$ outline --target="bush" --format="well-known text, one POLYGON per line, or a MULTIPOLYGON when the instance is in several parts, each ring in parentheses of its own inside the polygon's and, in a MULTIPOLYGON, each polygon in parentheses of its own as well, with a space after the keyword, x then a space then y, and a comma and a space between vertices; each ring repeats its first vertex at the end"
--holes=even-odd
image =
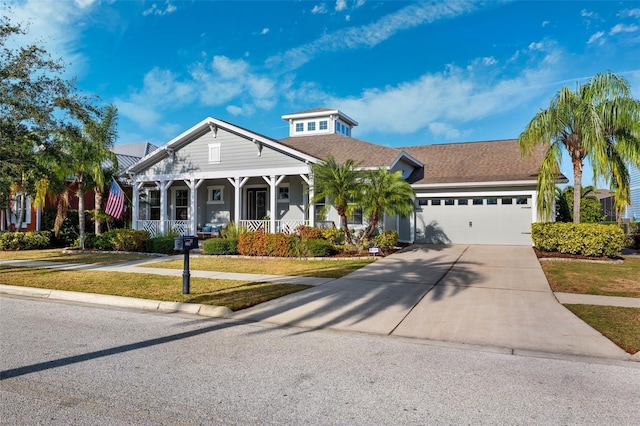
POLYGON ((617 255, 625 244, 627 239, 620 227, 598 224, 586 223, 582 224, 564 223, 533 223, 532 228, 532 238, 536 247, 543 251, 554 251, 571 254, 597 257, 617 255))
POLYGON ((150 238, 146 241, 146 252, 152 253, 171 254, 175 254, 174 245, 174 237, 169 235, 170 236, 162 236, 150 238))
POLYGON ((108 231, 96 237, 94 244, 95 249, 106 250, 126 251, 135 252, 144 252, 146 248, 146 243, 149 238, 149 234, 147 231, 127 229, 116 229, 114 230, 108 231))
POLYGON ((371 241, 373 245, 381 248, 382 250, 387 251, 392 250, 398 245, 398 241, 399 237, 397 231, 393 230, 387 230, 373 237, 371 241))
POLYGON ((308 239, 303 241, 308 253, 308 256, 315 257, 323 257, 330 256, 334 252, 333 245, 329 241, 322 239, 308 239))
POLYGON ((296 228, 297 233, 303 240, 308 239, 318 239, 323 238, 323 232, 321 229, 304 225, 301 225, 296 228))
POLYGON ((210 238, 212 239, 205 240, 203 244, 203 250, 204 254, 211 255, 232 255, 238 253, 238 239, 228 238, 210 238))
POLYGON ((295 243, 298 238, 296 235, 289 235, 281 233, 273 234, 266 234, 262 232, 247 232, 240 235, 238 241, 238 253, 242 255, 253 256, 264 256, 287 257, 293 256, 295 243))
POLYGON ((345 244, 346 240, 346 236, 343 230, 339 228, 331 227, 333 228, 329 228, 321 230, 322 234, 322 237, 330 242, 335 246, 339 246, 345 244))
POLYGON ((51 232, 47 231, 33 231, 29 232, 0 232, 0 250, 27 250, 47 248, 50 247, 51 239, 51 232))

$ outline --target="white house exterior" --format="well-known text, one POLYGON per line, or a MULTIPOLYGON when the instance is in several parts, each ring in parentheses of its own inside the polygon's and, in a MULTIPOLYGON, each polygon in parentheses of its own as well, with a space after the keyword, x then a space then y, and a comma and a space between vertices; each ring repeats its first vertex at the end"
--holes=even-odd
MULTIPOLYGON (((398 230, 401 241, 435 243, 513 244, 531 245, 530 224, 539 220, 536 211, 536 174, 545 148, 538 149, 531 158, 522 158, 516 140, 390 148, 353 138, 352 132, 357 122, 338 110, 320 108, 282 116, 290 125, 290 137, 276 140, 215 118, 207 118, 140 160, 127 170, 133 189, 133 227, 157 234, 172 230, 182 234, 196 234, 208 226, 220 226, 233 221, 253 230, 261 229, 270 232, 291 232, 299 225, 333 224, 340 227, 340 220, 335 211, 313 203, 313 165, 332 155, 339 163, 351 158, 365 168, 383 167, 400 171, 415 190, 416 213, 406 218, 385 216, 381 227, 398 230)), ((351 227, 363 226, 361 214, 350 219, 351 227)))
POLYGON ((623 218, 631 220, 635 222, 640 221, 640 169, 630 164, 629 166, 630 180, 629 182, 630 186, 631 204, 626 208, 624 213, 623 218))

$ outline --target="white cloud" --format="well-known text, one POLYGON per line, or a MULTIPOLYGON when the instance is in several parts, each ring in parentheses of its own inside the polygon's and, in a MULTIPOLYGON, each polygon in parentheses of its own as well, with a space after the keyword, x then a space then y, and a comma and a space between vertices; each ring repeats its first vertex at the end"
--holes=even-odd
POLYGON ((447 19, 468 13, 477 7, 477 3, 465 1, 452 1, 432 4, 426 3, 411 4, 390 15, 385 16, 374 23, 358 27, 352 27, 324 35, 308 44, 290 49, 282 54, 271 57, 267 61, 267 67, 278 68, 285 71, 296 69, 313 59, 314 54, 366 47, 372 47, 386 40, 398 32, 443 19, 447 19))
POLYGON ((267 35, 265 34, 269 33, 269 28, 265 28, 267 27, 263 28, 260 34, 263 35, 267 35))
POLYGON ((486 57, 482 58, 482 62, 485 66, 489 66, 497 64, 497 60, 492 56, 490 57, 486 57))
POLYGON ((434 122, 428 124, 428 128, 430 132, 436 136, 441 136, 448 140, 460 139, 463 135, 463 132, 458 129, 454 128, 448 124, 440 122, 434 122))
POLYGON ((618 13, 618 16, 625 17, 640 18, 640 8, 634 8, 632 9, 625 9, 618 13))
POLYGON ((346 0, 336 0, 335 10, 337 11, 341 11, 347 8, 346 0))
POLYGON ((548 20, 546 20, 542 22, 541 26, 544 27, 548 26, 550 23, 550 21, 548 20))
POLYGON ((164 8, 156 3, 153 3, 151 7, 143 11, 143 16, 155 15, 162 16, 170 14, 176 11, 177 7, 168 0, 164 2, 164 8))
POLYGON ((603 37, 605 33, 603 31, 599 31, 592 35, 587 42, 587 44, 591 44, 599 40, 599 44, 602 44, 604 41, 603 37))
POLYGON ((596 18, 598 17, 597 13, 591 11, 585 10, 587 9, 582 9, 581 12, 581 16, 583 17, 592 18, 596 18))
POLYGON ((351 17, 350 15, 346 15, 345 17, 345 21, 350 22, 351 18, 351 17))
POLYGON ((366 0, 356 0, 354 6, 354 8, 358 8, 362 6, 366 3, 366 0))
POLYGON ((318 5, 316 5, 314 6, 311 11, 312 14, 322 14, 327 13, 326 4, 322 3, 318 5))
POLYGON ((609 31, 609 35, 613 35, 621 33, 626 33, 639 31, 640 27, 633 25, 617 24, 609 31))
POLYGON ((239 107, 234 105, 230 105, 226 107, 226 111, 233 115, 233 116, 237 116, 241 114, 242 114, 243 110, 239 107))

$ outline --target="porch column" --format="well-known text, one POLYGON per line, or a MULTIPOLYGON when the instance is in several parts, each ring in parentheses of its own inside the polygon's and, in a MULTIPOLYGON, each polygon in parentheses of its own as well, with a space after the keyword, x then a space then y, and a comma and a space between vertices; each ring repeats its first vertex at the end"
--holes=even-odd
POLYGON ((139 207, 139 198, 140 190, 144 183, 142 182, 135 182, 134 180, 132 187, 132 229, 136 230, 138 229, 139 207))
POLYGON ((167 190, 173 182, 172 180, 168 181, 157 181, 155 182, 160 192, 160 210, 161 231, 162 235, 166 235, 168 231, 167 224, 167 190))
POLYGON ((249 178, 247 177, 242 178, 240 177, 236 177, 232 178, 227 178, 228 180, 234 187, 235 192, 234 193, 234 221, 238 226, 241 219, 241 209, 242 205, 241 194, 241 188, 245 185, 249 178))
POLYGON ((190 230, 190 235, 196 235, 197 227, 197 190, 201 185, 204 181, 204 179, 192 179, 188 180, 183 180, 189 188, 190 192, 190 230))
POLYGON ((269 184, 270 188, 270 212, 271 210, 270 219, 270 228, 269 233, 276 233, 276 225, 277 203, 277 186, 284 179, 285 175, 277 176, 278 175, 273 175, 268 177, 263 175, 263 179, 269 184))
POLYGON ((315 224, 315 204, 313 200, 314 198, 313 176, 310 174, 308 177, 304 175, 299 176, 305 181, 309 188, 308 193, 308 198, 309 226, 314 228, 315 224))

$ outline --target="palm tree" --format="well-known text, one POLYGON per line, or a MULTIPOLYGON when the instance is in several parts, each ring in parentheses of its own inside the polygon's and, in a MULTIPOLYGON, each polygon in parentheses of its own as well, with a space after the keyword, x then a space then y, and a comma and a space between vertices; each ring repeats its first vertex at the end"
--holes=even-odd
POLYGON ((347 219, 352 209, 350 205, 359 201, 362 191, 362 181, 360 173, 357 169, 358 165, 353 160, 349 159, 343 164, 337 164, 334 158, 330 156, 324 162, 314 165, 313 173, 314 185, 314 202, 321 202, 325 201, 329 205, 334 206, 341 219, 341 224, 342 228, 345 233, 347 241, 351 243, 351 236, 348 227, 347 219))
POLYGON ((538 190, 541 195, 538 199, 538 209, 545 217, 549 217, 553 202, 555 185, 560 172, 562 148, 566 149, 572 161, 575 190, 573 200, 573 219, 575 223, 580 223, 580 203, 583 166, 585 159, 590 159, 594 173, 594 181, 602 177, 615 194, 616 208, 621 210, 630 203, 629 174, 626 163, 640 164, 640 102, 631 98, 629 83, 623 78, 610 72, 595 75, 588 83, 577 88, 575 92, 564 86, 553 98, 548 109, 538 112, 519 137, 519 144, 523 155, 530 155, 536 146, 551 144, 542 162, 538 176, 538 190))
POLYGON ((84 125, 82 129, 75 125, 67 125, 66 130, 63 135, 63 141, 65 149, 66 161, 62 168, 69 171, 73 175, 77 188, 79 225, 80 243, 80 248, 84 249, 85 233, 85 218, 84 195, 87 182, 91 177, 99 187, 104 187, 104 175, 102 167, 105 162, 110 161, 115 165, 116 161, 115 155, 111 150, 115 137, 115 127, 114 122, 117 111, 112 105, 104 110, 102 117, 94 118, 85 118, 84 125))
POLYGON ((365 178, 366 183, 363 189, 362 202, 365 214, 369 219, 369 223, 364 234, 364 238, 372 236, 381 217, 386 212, 392 215, 398 214, 405 216, 411 213, 416 208, 413 200, 414 192, 410 185, 402 177, 402 171, 391 172, 387 169, 380 168, 366 173, 365 178))

